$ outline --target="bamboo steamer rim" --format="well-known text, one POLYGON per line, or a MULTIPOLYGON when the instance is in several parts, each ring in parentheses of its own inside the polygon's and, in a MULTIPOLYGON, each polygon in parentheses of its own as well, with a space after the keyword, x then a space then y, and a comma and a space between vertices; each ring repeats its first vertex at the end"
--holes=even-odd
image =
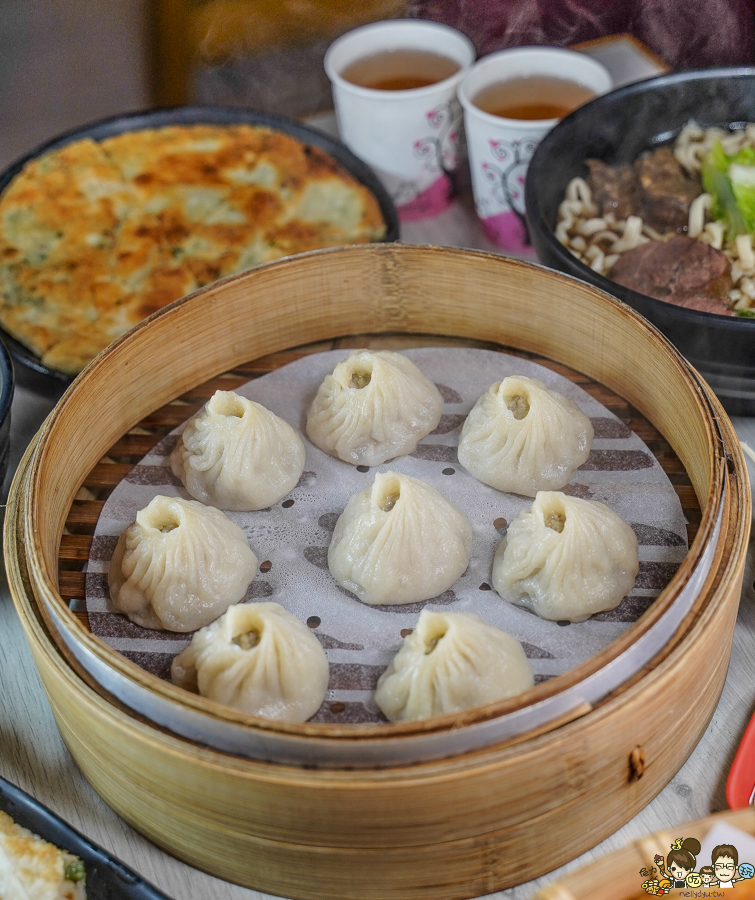
MULTIPOLYGON (((389 286, 400 286, 402 257, 444 270, 470 260, 482 268, 512 279, 552 285, 554 279, 583 302, 596 303, 618 324, 622 320, 659 353, 678 385, 683 385, 705 434, 707 471, 690 472, 703 514, 699 531, 678 571, 655 603, 631 628, 609 646, 613 658, 622 652, 663 615, 692 576, 713 537, 727 487, 727 462, 737 483, 741 483, 745 465, 739 446, 725 439, 719 421, 726 416, 693 369, 658 331, 629 307, 596 288, 547 269, 492 253, 413 245, 374 245, 326 249, 272 262, 195 292, 149 318, 100 354, 74 382, 41 429, 28 463, 28 491, 23 508, 23 543, 35 596, 44 615, 51 607, 85 649, 129 680, 142 684, 169 701, 237 725, 293 737, 333 740, 367 741, 449 731, 494 719, 545 699, 585 678, 606 663, 599 654, 569 672, 514 698, 458 713, 415 722, 374 725, 288 724, 246 715, 195 696, 144 672, 87 631, 71 613, 57 591, 55 564, 65 516, 83 478, 113 442, 150 412, 202 381, 250 358, 249 352, 234 346, 232 353, 203 366, 201 374, 183 369, 146 401, 137 395, 120 427, 97 435, 97 441, 68 463, 70 470, 65 491, 53 464, 70 418, 75 418, 77 404, 96 401, 123 362, 161 338, 180 341, 187 320, 218 303, 218 296, 254 288, 259 281, 275 282, 281 275, 323 275, 323 268, 342 266, 341 275, 372 266, 389 286), (48 522, 51 496, 57 498, 53 520, 48 522), (48 486, 52 473, 55 489, 48 486)), ((374 332, 400 330, 421 333, 416 308, 403 310, 400 303, 380 309, 377 303, 364 318, 374 332)), ((689 453, 659 426, 657 409, 632 386, 628 397, 626 384, 601 372, 596 379, 622 394, 662 432, 688 468, 689 453)), ((255 346, 255 357, 293 346, 289 333, 273 322, 272 333, 255 346)), ((461 312, 458 318, 431 326, 438 333, 473 338, 473 323, 461 312)), ((317 334, 310 341, 334 336, 332 316, 320 308, 325 324, 299 318, 317 334)), ((599 367, 585 358, 579 368, 589 375, 599 367)), ((260 308, 254 310, 260 320, 270 319, 270 312, 260 308)), ((24 490, 17 479, 11 491, 24 490)), ((557 354, 544 354, 563 362, 557 354)))

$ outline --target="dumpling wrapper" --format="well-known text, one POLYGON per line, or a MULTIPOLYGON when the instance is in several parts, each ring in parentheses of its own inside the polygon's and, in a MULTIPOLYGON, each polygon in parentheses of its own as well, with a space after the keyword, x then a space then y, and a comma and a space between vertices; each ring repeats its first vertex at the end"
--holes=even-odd
POLYGON ((126 614, 130 620, 145 628, 190 632, 208 624, 219 616, 232 604, 242 599, 256 574, 258 561, 242 530, 221 511, 192 500, 158 495, 136 515, 136 520, 121 534, 111 561, 109 572, 110 596, 116 610, 126 614))
POLYGON ((267 508, 278 501, 296 486, 304 468, 305 448, 302 439, 291 425, 260 404, 245 398, 231 391, 216 391, 198 414, 189 420, 170 458, 172 471, 182 482, 191 496, 206 504, 231 511, 249 511, 267 508))
POLYGON ((329 665, 320 641, 307 626, 277 603, 266 602, 232 605, 219 619, 195 634, 190 645, 172 661, 171 676, 175 684, 218 702, 253 715, 289 722, 303 722, 316 713, 325 698, 329 677, 329 665))
POLYGON ((477 401, 464 423, 458 448, 459 462, 478 480, 499 490, 534 497, 539 490, 556 490, 566 485, 574 473, 588 458, 594 432, 590 420, 571 400, 550 389, 540 380, 523 376, 511 376, 493 384, 477 401))
POLYGON ((493 588, 503 597, 531 609, 545 620, 583 621, 595 613, 615 608, 632 588, 639 570, 637 538, 632 528, 607 506, 599 502, 567 496, 561 492, 539 492, 530 509, 523 511, 511 524, 494 557, 492 579, 493 588))
POLYGON ((306 432, 311 441, 327 453, 353 465, 376 466, 392 458, 413 452, 418 442, 437 427, 443 410, 443 398, 434 384, 404 355, 390 351, 353 350, 323 381, 307 412, 306 432))
POLYGON ((532 667, 520 643, 512 636, 471 613, 436 612, 425 609, 420 615, 416 627, 405 639, 400 649, 379 680, 375 695, 376 703, 390 721, 415 720, 454 712, 504 699, 531 688, 534 683, 532 667))
POLYGON ((376 474, 373 485, 352 496, 336 524, 328 552, 328 563, 331 574, 340 585, 370 605, 411 603, 435 597, 447 590, 466 570, 471 556, 472 528, 464 513, 427 483, 407 475, 391 471, 376 474))

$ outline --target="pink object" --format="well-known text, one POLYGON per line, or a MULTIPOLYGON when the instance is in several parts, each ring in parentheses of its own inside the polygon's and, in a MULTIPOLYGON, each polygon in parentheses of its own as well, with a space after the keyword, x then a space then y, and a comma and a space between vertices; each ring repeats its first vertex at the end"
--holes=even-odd
POLYGON ((726 785, 726 797, 728 805, 731 809, 741 809, 753 804, 755 793, 755 715, 749 721, 737 750, 728 775, 726 785))
POLYGON ((400 220, 404 222, 412 222, 424 219, 438 214, 446 209, 451 205, 454 195, 454 188, 451 180, 448 175, 444 173, 427 188, 407 203, 398 206, 397 210, 400 220))
POLYGON ((487 237, 493 242, 505 249, 521 252, 532 252, 533 248, 527 239, 526 230, 519 216, 514 212, 510 210, 505 212, 480 220, 483 229, 487 237))

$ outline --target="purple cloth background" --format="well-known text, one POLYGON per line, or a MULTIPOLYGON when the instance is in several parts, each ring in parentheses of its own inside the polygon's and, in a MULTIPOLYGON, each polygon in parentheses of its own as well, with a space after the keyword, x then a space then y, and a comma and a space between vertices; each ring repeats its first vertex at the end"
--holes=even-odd
POLYGON ((473 42, 479 56, 511 46, 546 44, 564 46, 619 33, 630 33, 641 41, 672 69, 755 64, 755 0, 415 0, 411 12, 414 17, 429 19, 451 25, 466 34, 473 42))

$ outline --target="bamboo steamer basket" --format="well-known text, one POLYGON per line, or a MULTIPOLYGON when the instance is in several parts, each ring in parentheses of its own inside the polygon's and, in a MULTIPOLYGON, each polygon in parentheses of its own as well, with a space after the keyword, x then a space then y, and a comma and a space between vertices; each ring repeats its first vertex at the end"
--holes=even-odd
POLYGON ((5 555, 9 584, 62 736, 86 777, 115 812, 161 847, 214 875, 265 891, 295 898, 456 898, 480 895, 529 880, 583 852, 624 823, 656 795, 688 757, 707 725, 723 687, 739 600, 750 521, 750 498, 744 461, 731 425, 707 386, 663 337, 632 310, 596 289, 545 269, 483 253, 442 248, 387 245, 326 250, 268 264, 204 289, 150 318, 99 356, 70 388, 27 452, 13 482, 6 519, 5 555), (700 508, 700 523, 686 558, 658 600, 602 658, 588 663, 588 674, 611 665, 685 594, 692 597, 685 615, 649 663, 597 702, 584 702, 524 733, 459 749, 454 737, 533 705, 580 680, 571 673, 538 686, 522 698, 420 723, 380 726, 280 725, 218 709, 139 670, 89 634, 60 598, 57 558, 70 509, 88 474, 115 442, 154 411, 237 364, 298 345, 356 333, 427 334, 484 340, 546 357, 584 373, 629 401, 663 436, 683 464, 700 508), (429 737, 446 750, 411 765, 389 762, 359 769, 337 762, 316 768, 247 758, 186 739, 129 708, 97 680, 72 650, 71 636, 111 669, 171 705, 209 714, 252 733, 341 747, 350 743, 401 745, 429 737), (661 720, 650 710, 677 707, 681 713, 661 720), (695 704, 681 703, 693 691, 695 704))

